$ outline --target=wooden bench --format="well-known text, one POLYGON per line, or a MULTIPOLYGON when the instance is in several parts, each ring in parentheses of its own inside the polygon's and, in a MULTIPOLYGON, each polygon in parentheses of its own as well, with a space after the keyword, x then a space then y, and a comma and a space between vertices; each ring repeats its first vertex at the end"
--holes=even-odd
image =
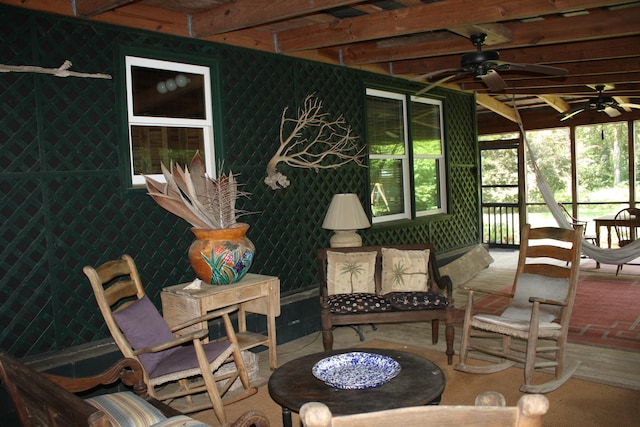
MULTIPOLYGON (((440 319, 445 321, 446 352, 448 360, 448 364, 452 364, 454 333, 454 304, 452 294, 452 283, 448 276, 440 276, 436 262, 433 247, 429 244, 410 244, 406 245, 389 245, 341 248, 322 248, 317 251, 320 275, 320 301, 323 343, 325 351, 333 348, 333 330, 335 326, 431 321, 432 325, 432 344, 438 343, 438 332, 440 319), (423 270, 428 272, 428 292, 387 292, 383 288, 383 247, 400 251, 422 252, 428 250, 428 264, 423 270), (374 277, 376 289, 372 292, 331 293, 329 287, 332 278, 328 272, 331 257, 339 257, 343 254, 353 254, 364 253, 363 257, 370 261, 372 252, 376 252, 374 277)), ((369 269, 368 262, 355 273, 359 273, 369 269)), ((349 264, 343 262, 339 268, 349 268, 349 264)))
POLYGON ((452 406, 425 405, 350 415, 337 416, 332 414, 329 408, 321 402, 307 402, 300 408, 300 419, 304 427, 356 427, 360 426, 375 427, 385 427, 391 425, 401 425, 405 427, 421 427, 427 425, 431 427, 442 427, 472 425, 478 427, 541 427, 542 419, 549 409, 549 401, 545 396, 538 394, 523 395, 519 400, 517 406, 507 406, 503 395, 497 392, 487 392, 476 396, 475 406, 464 406, 460 405, 452 406))
MULTIPOLYGON (((26 427, 37 426, 112 426, 109 415, 75 394, 120 381, 134 391, 126 398, 128 403, 143 403, 136 409, 145 409, 147 402, 153 412, 158 411, 159 423, 175 423, 186 426, 205 426, 207 425, 187 416, 148 395, 146 386, 143 380, 143 371, 141 365, 135 359, 125 358, 120 360, 106 370, 95 376, 79 378, 70 378, 37 372, 21 362, 4 353, 0 353, 0 378, 15 406, 22 425, 26 427)), ((233 427, 241 427, 254 425, 258 427, 269 427, 268 419, 258 411, 249 411, 232 424, 233 427)), ((135 415, 140 415, 139 410, 135 415)))

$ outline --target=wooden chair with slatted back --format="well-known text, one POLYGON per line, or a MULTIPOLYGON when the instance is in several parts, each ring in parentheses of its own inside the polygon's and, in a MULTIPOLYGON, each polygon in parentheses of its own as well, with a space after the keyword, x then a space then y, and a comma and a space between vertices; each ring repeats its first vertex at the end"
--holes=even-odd
POLYGON ((542 419, 549 409, 549 401, 545 396, 538 394, 521 396, 517 406, 512 407, 506 406, 505 399, 499 392, 487 392, 479 395, 476 399, 475 406, 465 406, 429 405, 394 409, 358 414, 337 416, 333 415, 327 406, 319 402, 307 402, 300 408, 300 419, 304 427, 386 427, 390 425, 400 425, 404 427, 443 427, 471 425, 478 427, 538 427, 542 425, 542 419))
POLYGON ((151 395, 184 413, 190 413, 212 408, 220 423, 224 424, 226 420, 224 405, 240 400, 256 393, 256 389, 250 386, 248 376, 229 315, 239 308, 235 306, 215 311, 170 328, 146 295, 135 263, 129 255, 123 255, 120 259, 109 261, 96 268, 85 266, 83 270, 91 284, 100 310, 114 340, 125 357, 137 359, 144 368, 144 378, 151 395), (222 319, 226 335, 224 339, 208 342, 208 329, 177 335, 179 331, 195 324, 217 318, 222 319), (238 377, 245 391, 230 398, 222 399, 238 377), (223 375, 212 375, 228 360, 235 364, 235 368, 223 375), (174 387, 169 383, 177 383, 174 387))
POLYGON ((465 311, 460 354, 460 363, 454 366, 456 370, 478 374, 488 374, 501 371, 519 363, 524 364, 524 384, 519 388, 524 393, 545 393, 555 390, 570 378, 577 369, 579 362, 565 363, 565 350, 569 326, 578 280, 582 235, 582 226, 568 229, 550 227, 532 228, 527 224, 522 230, 519 257, 514 281, 510 291, 486 291, 462 287, 470 293, 465 311), (474 313, 474 296, 478 293, 506 298, 507 308, 500 314, 474 313), (550 368, 554 374, 554 379, 534 385, 534 372, 550 368), (469 359, 488 359, 493 363, 471 364, 469 359))
MULTIPOLYGON (((638 238, 638 233, 640 230, 640 209, 636 208, 628 208, 618 211, 614 218, 614 228, 618 241, 619 247, 623 247, 628 245, 638 238)), ((616 272, 617 276, 621 270, 624 264, 618 264, 616 272)))

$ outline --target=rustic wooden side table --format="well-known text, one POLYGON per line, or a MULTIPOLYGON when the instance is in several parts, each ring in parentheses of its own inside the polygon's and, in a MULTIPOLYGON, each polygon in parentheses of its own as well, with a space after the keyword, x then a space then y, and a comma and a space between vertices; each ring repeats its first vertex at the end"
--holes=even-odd
MULTIPOLYGON (((248 273, 241 281, 228 285, 215 285, 203 284, 201 289, 183 289, 190 284, 186 283, 165 287, 161 293, 163 316, 170 325, 175 325, 205 314, 210 311, 239 304, 237 339, 241 350, 246 350, 262 345, 268 347, 270 368, 274 369, 278 368, 276 346, 276 329, 275 318, 280 315, 280 282, 277 277, 248 273), (257 334, 246 330, 246 312, 265 315, 267 319, 267 335, 257 334)), ((203 328, 207 328, 206 322, 189 328, 185 328, 184 333, 203 328)))
POLYGON ((273 372, 268 383, 268 390, 273 400, 282 406, 283 427, 292 427, 291 411, 298 412, 303 404, 312 401, 321 402, 328 406, 334 415, 343 415, 430 404, 439 404, 445 385, 445 376, 441 369, 432 362, 415 354, 394 350, 367 348, 352 348, 348 349, 327 351, 304 356, 286 363, 273 372), (322 359, 334 355, 354 351, 380 354, 395 359, 401 366, 401 372, 388 382, 378 387, 356 390, 338 389, 327 385, 312 374, 313 365, 322 359))

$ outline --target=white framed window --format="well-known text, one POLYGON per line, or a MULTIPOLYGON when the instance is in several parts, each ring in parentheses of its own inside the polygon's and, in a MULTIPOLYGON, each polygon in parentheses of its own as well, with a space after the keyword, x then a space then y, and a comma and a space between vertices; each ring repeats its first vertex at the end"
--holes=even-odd
POLYGON ((369 148, 369 165, 371 189, 371 206, 373 223, 377 223, 431 215, 446 212, 446 176, 442 111, 442 101, 368 88, 366 92, 367 136, 369 148))
POLYGON ((161 170, 161 163, 168 167, 171 162, 187 165, 198 150, 205 161, 208 175, 215 176, 211 83, 210 67, 132 56, 125 56, 128 128, 130 156, 130 169, 133 186, 144 185, 144 175, 148 175, 160 181, 164 180, 161 170))
POLYGON ((445 163, 442 101, 419 97, 411 97, 411 144, 413 155, 413 189, 416 217, 424 216, 446 212, 446 172, 445 163))

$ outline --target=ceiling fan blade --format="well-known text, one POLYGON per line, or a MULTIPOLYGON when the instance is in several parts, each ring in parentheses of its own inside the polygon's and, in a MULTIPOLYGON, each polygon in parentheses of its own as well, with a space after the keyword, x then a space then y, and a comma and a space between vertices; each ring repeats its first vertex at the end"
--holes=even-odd
POLYGON ((506 88, 506 84, 502 78, 496 70, 490 69, 483 75, 478 76, 485 84, 491 92, 498 92, 503 90, 506 88))
POLYGON ((519 71, 542 74, 558 76, 563 76, 567 74, 569 70, 562 68, 538 64, 507 63, 501 63, 497 65, 502 69, 506 69, 512 71, 519 71))
POLYGON ((461 76, 457 74, 453 74, 453 75, 448 76, 441 79, 437 81, 432 83, 424 88, 421 89, 414 94, 415 96, 423 94, 444 83, 449 80, 459 77, 461 76))
POLYGON ((621 115, 621 112, 615 108, 610 106, 607 106, 603 111, 610 117, 612 118, 617 117, 621 115))
POLYGON ((443 74, 449 74, 451 73, 455 75, 465 70, 458 68, 451 68, 449 69, 443 69, 420 75, 411 79, 411 81, 423 80, 424 79, 428 81, 430 81, 439 76, 443 74))
POLYGON ((618 106, 624 108, 629 108, 640 109, 640 104, 626 103, 619 103, 618 106))
POLYGON ((583 107, 581 108, 575 109, 567 112, 563 114, 562 119, 561 117, 560 121, 564 121, 569 119, 582 112, 587 108, 583 107))

